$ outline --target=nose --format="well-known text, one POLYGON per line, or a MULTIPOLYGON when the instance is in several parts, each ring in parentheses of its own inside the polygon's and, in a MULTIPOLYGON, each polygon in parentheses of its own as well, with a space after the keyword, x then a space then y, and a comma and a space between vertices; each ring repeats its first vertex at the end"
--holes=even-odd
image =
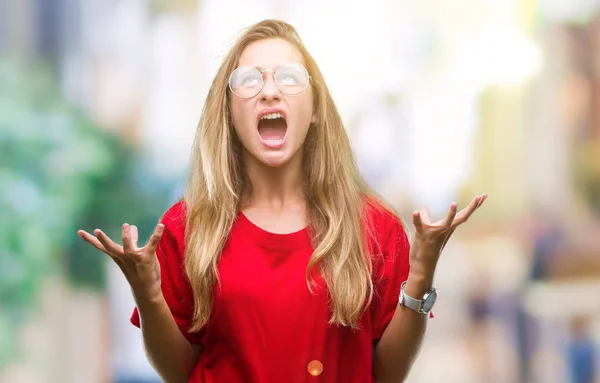
POLYGON ((261 100, 264 101, 281 100, 281 94, 279 89, 276 85, 274 76, 274 72, 270 70, 266 70, 262 72, 263 78, 264 83, 259 95, 261 100))

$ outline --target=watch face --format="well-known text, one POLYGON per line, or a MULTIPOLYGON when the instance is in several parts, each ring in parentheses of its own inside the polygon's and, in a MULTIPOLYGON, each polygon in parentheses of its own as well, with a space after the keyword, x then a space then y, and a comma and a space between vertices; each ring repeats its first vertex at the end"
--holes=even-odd
POLYGON ((424 301, 422 310, 426 313, 429 313, 433 307, 437 298, 437 291, 433 290, 427 297, 424 301))

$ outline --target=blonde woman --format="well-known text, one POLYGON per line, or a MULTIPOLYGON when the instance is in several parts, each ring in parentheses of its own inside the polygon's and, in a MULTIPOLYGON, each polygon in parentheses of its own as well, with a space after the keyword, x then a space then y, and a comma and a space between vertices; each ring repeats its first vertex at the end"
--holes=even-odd
POLYGON ((486 195, 476 197, 459 213, 453 203, 446 217, 434 224, 425 212, 414 212, 415 233, 411 247, 401 219, 370 190, 358 172, 342 121, 317 65, 292 26, 279 20, 265 20, 250 27, 240 38, 223 61, 210 89, 193 145, 190 178, 185 197, 166 212, 146 246, 139 248, 137 227, 123 224, 121 247, 99 230, 78 234, 116 261, 130 284, 137 306, 130 321, 141 328, 148 358, 165 382, 281 383, 304 382, 400 382, 407 376, 421 343, 436 292, 432 285, 438 257, 452 232, 484 202, 486 195))

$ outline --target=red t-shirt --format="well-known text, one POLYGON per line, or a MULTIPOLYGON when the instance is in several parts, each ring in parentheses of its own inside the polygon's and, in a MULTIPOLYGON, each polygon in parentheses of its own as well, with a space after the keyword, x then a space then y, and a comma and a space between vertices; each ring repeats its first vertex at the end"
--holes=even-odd
MULTIPOLYGON (((305 271, 313 250, 307 229, 288 234, 276 234, 268 232, 255 225, 241 212, 236 219, 218 265, 221 284, 217 289, 212 314, 208 324, 198 333, 189 333, 193 309, 192 293, 183 265, 185 214, 184 204, 180 202, 169 209, 161 220, 166 228, 157 249, 157 255, 160 262, 163 294, 181 331, 191 343, 202 343, 204 350, 189 380, 194 383, 261 383, 330 382, 359 383, 374 382, 372 375, 372 359, 373 341, 379 339, 396 310, 401 283, 407 279, 409 268, 409 242, 401 223, 392 213, 371 207, 367 210, 376 232, 369 242, 371 252, 374 256, 374 275, 375 293, 369 309, 361 319, 361 330, 327 324, 331 316, 326 285, 318 273, 314 273, 317 285, 312 294, 308 290, 305 271), (309 371, 309 363, 319 361, 323 371, 314 377, 309 371)), ((138 313, 136 308, 130 321, 135 325, 140 326, 138 313)))

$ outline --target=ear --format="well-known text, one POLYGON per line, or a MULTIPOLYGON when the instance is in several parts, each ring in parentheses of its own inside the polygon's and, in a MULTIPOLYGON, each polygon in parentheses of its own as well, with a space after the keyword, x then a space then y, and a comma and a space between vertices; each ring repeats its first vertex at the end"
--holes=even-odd
POLYGON ((313 124, 317 122, 317 117, 316 113, 313 113, 311 117, 310 123, 311 122, 313 124))

